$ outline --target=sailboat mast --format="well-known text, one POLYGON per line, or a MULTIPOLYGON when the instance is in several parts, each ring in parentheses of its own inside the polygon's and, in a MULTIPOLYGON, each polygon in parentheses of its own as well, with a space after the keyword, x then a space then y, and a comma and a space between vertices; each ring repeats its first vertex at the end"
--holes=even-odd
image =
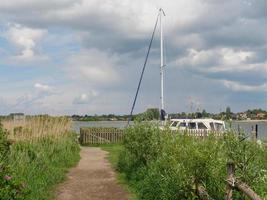
POLYGON ((160 8, 160 52, 161 56, 160 67, 160 71, 161 87, 161 97, 160 95, 161 103, 161 110, 164 110, 164 56, 163 47, 164 43, 163 38, 163 32, 162 17, 166 15, 165 14, 162 8, 160 8))

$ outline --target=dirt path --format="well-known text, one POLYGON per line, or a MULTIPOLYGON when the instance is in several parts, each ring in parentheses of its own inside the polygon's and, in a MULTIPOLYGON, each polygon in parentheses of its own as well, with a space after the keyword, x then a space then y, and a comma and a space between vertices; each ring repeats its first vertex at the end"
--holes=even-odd
POLYGON ((125 200, 129 198, 129 194, 119 185, 116 182, 115 174, 106 158, 108 153, 104 151, 99 148, 91 147, 82 147, 80 155, 81 155, 81 159, 79 163, 75 168, 71 169, 68 175, 68 180, 61 185, 59 187, 56 197, 57 200, 125 200))

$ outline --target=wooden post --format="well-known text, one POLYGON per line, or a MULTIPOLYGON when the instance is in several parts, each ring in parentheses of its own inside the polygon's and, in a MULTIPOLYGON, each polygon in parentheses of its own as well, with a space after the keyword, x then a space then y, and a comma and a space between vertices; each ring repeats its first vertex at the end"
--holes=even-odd
POLYGON ((256 141, 256 131, 254 130, 254 126, 252 125, 251 138, 252 141, 256 141))
POLYGON ((199 184, 197 184, 196 187, 198 195, 202 200, 207 200, 211 199, 208 194, 205 188, 203 188, 205 187, 199 184))
POLYGON ((227 164, 227 180, 226 193, 225 200, 232 200, 233 198, 233 189, 232 189, 234 186, 234 181, 235 167, 234 163, 231 161, 230 160, 227 164))
POLYGON ((257 142, 258 136, 258 124, 256 124, 255 127, 255 138, 257 142))
POLYGON ((242 192, 248 197, 252 200, 263 200, 251 189, 250 188, 247 184, 246 184, 242 182, 238 181, 236 181, 236 184, 235 184, 238 190, 242 192))

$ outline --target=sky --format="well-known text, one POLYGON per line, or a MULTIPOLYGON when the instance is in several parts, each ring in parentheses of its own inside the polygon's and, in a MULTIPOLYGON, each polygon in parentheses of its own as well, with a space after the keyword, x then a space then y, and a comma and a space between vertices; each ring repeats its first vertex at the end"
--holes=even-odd
MULTIPOLYGON (((6 114, 14 112, 23 112, 29 114, 69 115, 74 114, 128 114, 130 110, 159 8, 163 8, 166 14, 163 20, 165 63, 165 103, 166 111, 170 113, 181 112, 191 112, 204 109, 209 112, 223 112, 228 105, 235 112, 242 111, 253 108, 267 108, 267 0, 261 0, 163 0, 49 0, 1 0, 0 7, 0 114, 6 114)), ((135 113, 142 112, 148 107, 160 107, 160 50, 159 29, 157 29, 138 99, 136 104, 135 113)))

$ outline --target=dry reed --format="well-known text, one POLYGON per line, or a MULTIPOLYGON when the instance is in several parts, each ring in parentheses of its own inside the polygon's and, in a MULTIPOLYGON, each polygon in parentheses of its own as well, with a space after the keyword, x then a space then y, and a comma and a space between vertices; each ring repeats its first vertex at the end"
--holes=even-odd
POLYGON ((40 116, 36 116, 32 117, 28 117, 23 121, 6 120, 2 121, 3 127, 7 130, 9 139, 17 141, 18 140, 34 140, 39 139, 50 136, 48 137, 58 138, 63 136, 71 130, 71 121, 69 118, 65 117, 60 117, 40 116))

